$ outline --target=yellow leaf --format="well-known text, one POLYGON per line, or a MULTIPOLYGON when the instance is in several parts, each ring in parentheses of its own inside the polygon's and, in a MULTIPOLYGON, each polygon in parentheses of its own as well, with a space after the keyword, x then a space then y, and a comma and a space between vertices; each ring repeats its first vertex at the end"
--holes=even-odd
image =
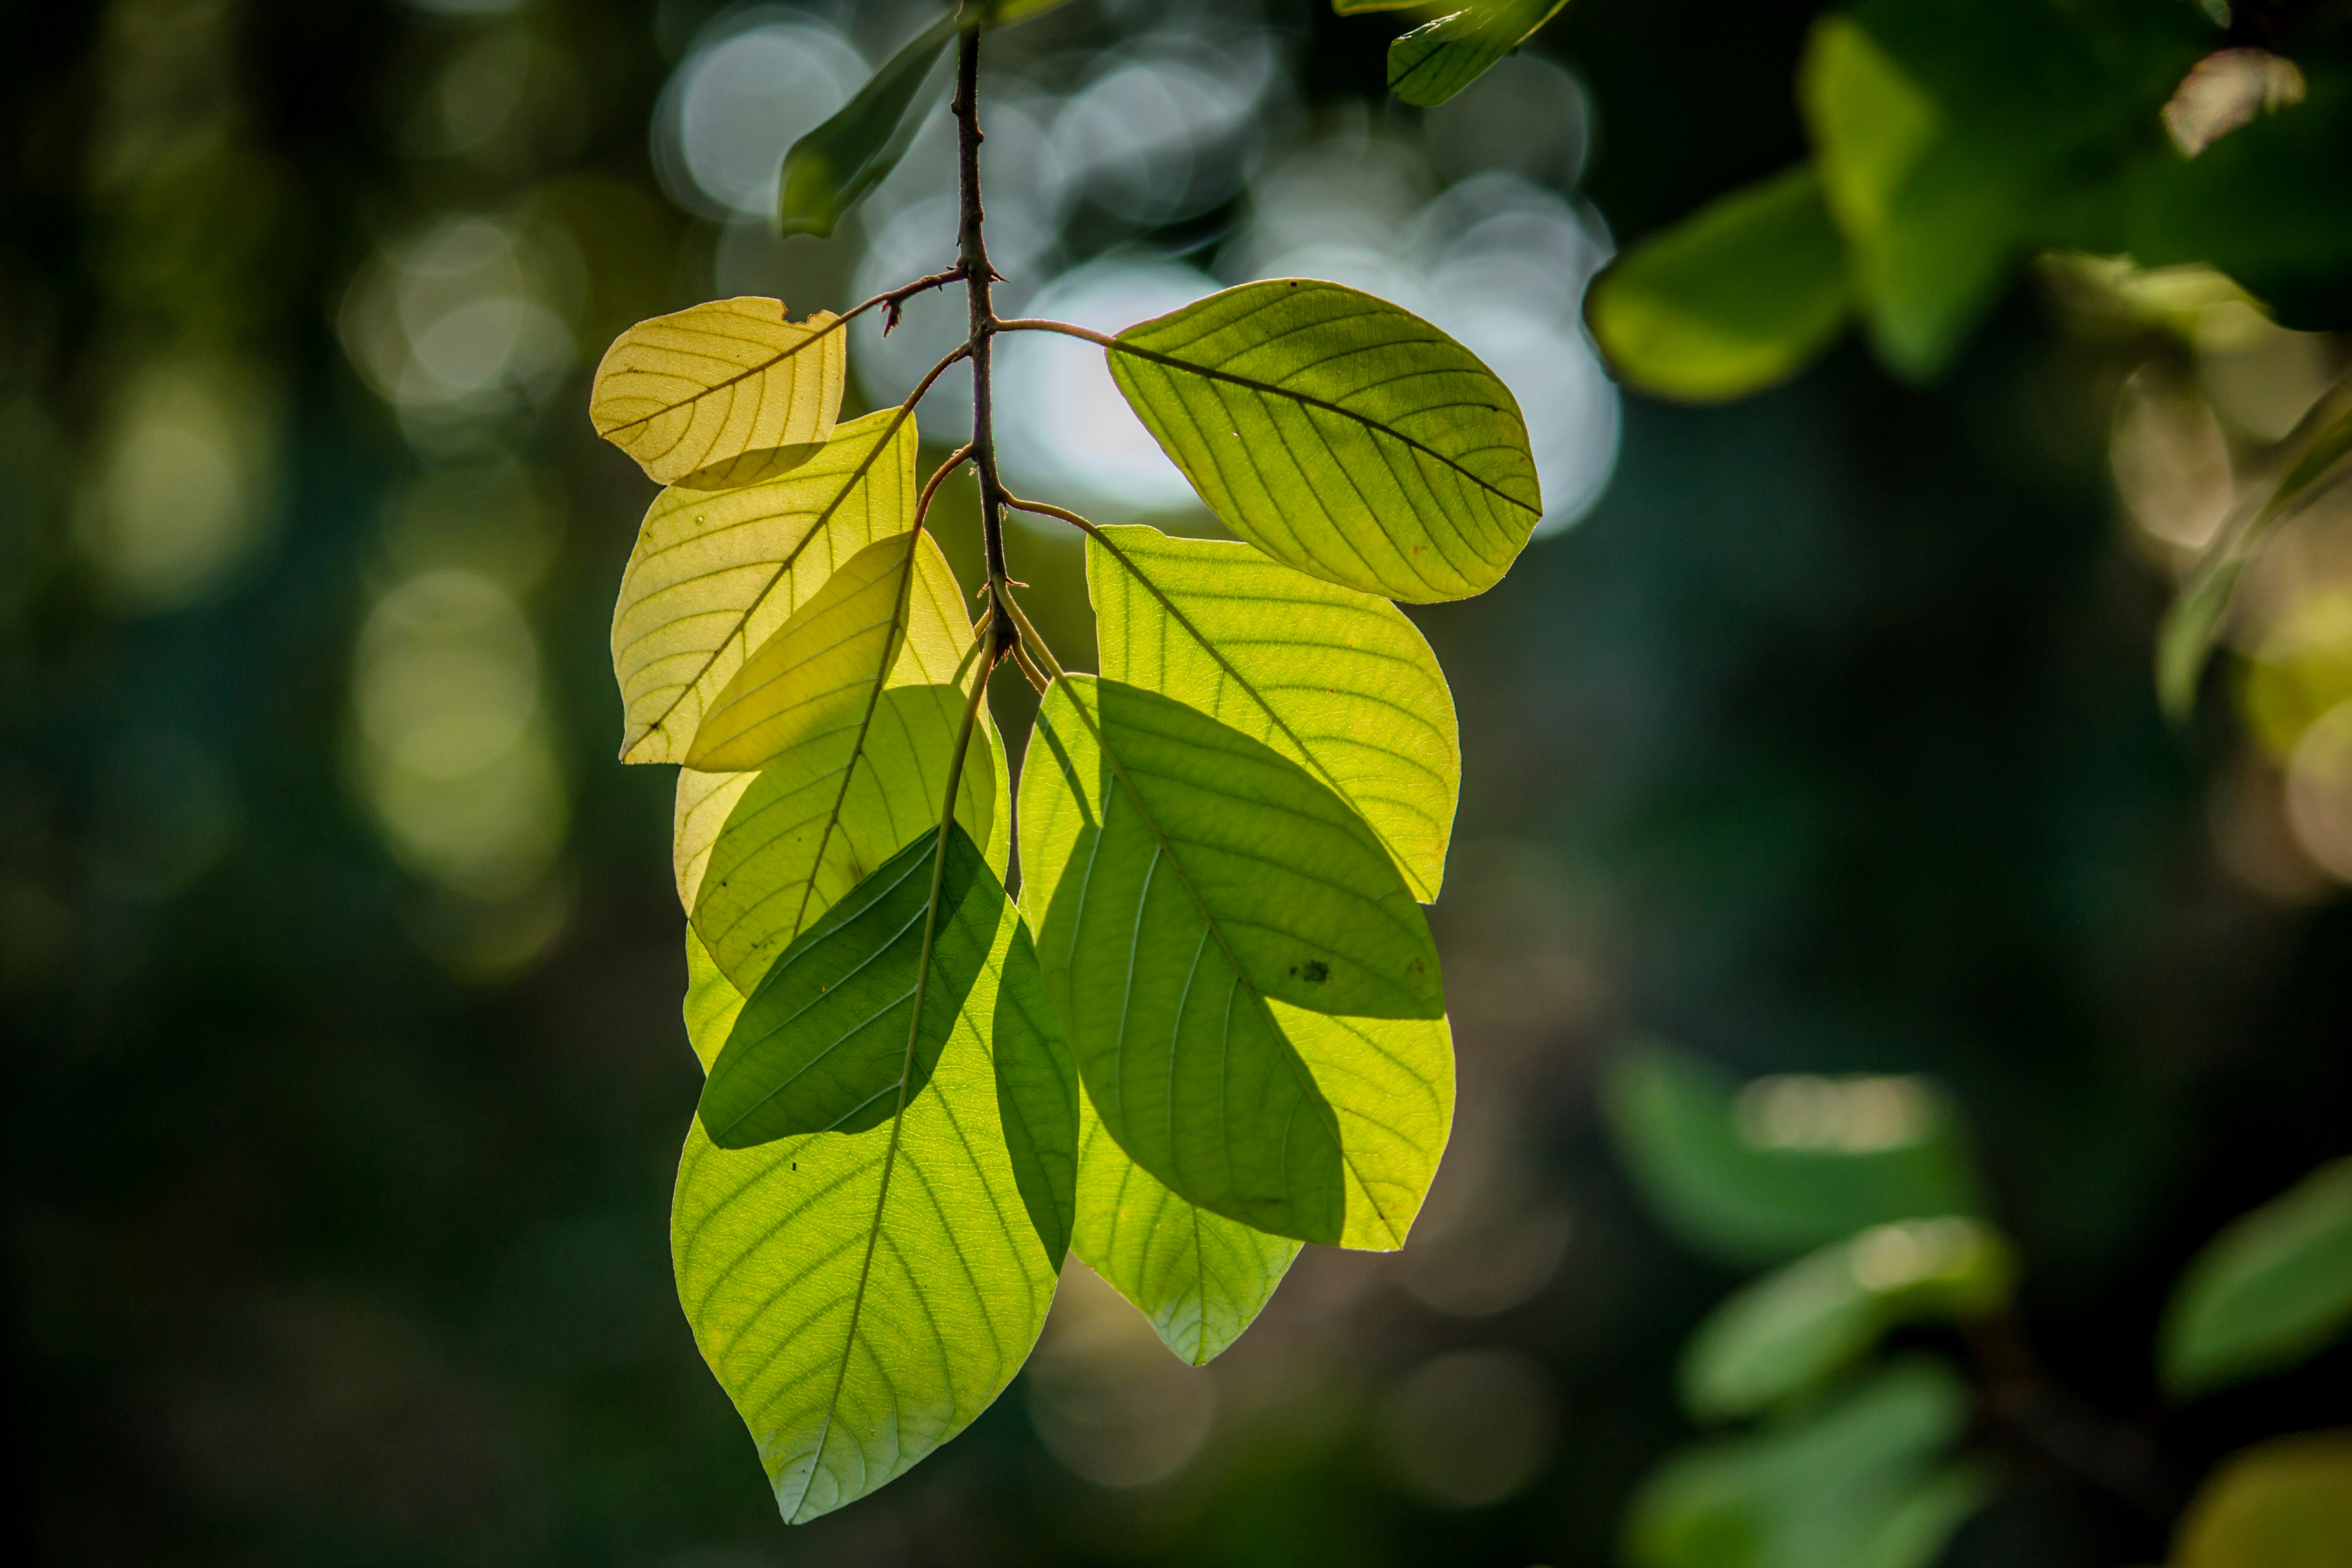
POLYGON ((832 435, 844 391, 846 344, 836 316, 820 311, 801 323, 791 322, 781 300, 747 297, 707 303, 636 324, 615 340, 597 369, 591 395, 591 416, 598 434, 629 453, 655 480, 668 484, 748 452, 823 441, 832 435))
POLYGON ((919 435, 912 415, 892 407, 844 425, 822 446, 786 447, 731 464, 724 489, 670 487, 650 507, 624 577, 611 639, 625 709, 623 762, 684 763, 709 706, 744 662, 846 559, 875 540, 909 530, 917 491, 914 467, 919 435))
POLYGON ((900 533, 877 540, 840 566, 800 609, 745 662, 713 701, 687 760, 689 768, 715 772, 761 768, 810 737, 837 729, 868 709, 875 687, 899 659, 910 635, 926 642, 917 659, 923 667, 953 666, 959 653, 953 630, 936 610, 942 601, 961 611, 961 594, 944 557, 928 535, 900 533))
POLYGON ((2226 1459, 2191 1503, 2175 1538, 2175 1568, 2336 1568, 2352 1559, 2352 1432, 2339 1430, 2296 1435, 2267 1442, 2226 1459))

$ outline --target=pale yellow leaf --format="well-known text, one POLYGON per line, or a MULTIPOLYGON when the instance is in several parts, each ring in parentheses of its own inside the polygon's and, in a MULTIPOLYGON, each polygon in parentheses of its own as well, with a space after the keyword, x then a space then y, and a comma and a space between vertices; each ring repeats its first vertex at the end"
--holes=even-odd
POLYGON ((893 407, 844 425, 823 445, 786 448, 735 463, 730 486, 713 490, 670 487, 650 507, 622 583, 612 634, 614 668, 625 707, 623 762, 684 763, 709 704, 745 661, 845 561, 875 540, 909 529, 917 490, 914 469, 919 437, 913 416, 893 407))
POLYGON ((781 300, 747 297, 710 302, 639 323, 616 339, 599 365, 591 394, 591 416, 598 434, 627 452, 656 480, 669 484, 748 452, 823 441, 832 435, 844 391, 846 342, 838 319, 826 311, 793 323, 781 300))
MULTIPOLYGON (((962 610, 953 572, 929 535, 904 533, 878 539, 845 562, 738 671, 713 701, 689 753, 688 766, 705 771, 759 769, 811 737, 840 729, 871 709, 873 694, 911 637, 926 644, 917 660, 924 668, 952 667, 961 651, 955 627, 935 612, 942 600, 962 610)), ((970 641, 966 620, 961 642, 970 641)))

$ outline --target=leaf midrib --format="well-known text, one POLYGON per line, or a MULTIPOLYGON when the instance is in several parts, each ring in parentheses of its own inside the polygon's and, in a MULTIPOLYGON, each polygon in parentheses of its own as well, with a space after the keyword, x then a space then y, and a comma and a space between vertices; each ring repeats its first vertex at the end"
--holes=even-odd
MULTIPOLYGON (((827 324, 793 345, 757 365, 709 384, 694 395, 659 407, 648 414, 600 432, 606 440, 683 408, 687 408, 715 393, 730 388, 766 373, 845 326, 847 318, 836 316, 827 324)), ((652 371, 634 371, 629 374, 656 374, 652 371)))
MULTIPOLYGON (((1360 816, 1364 815, 1351 792, 1336 777, 1251 679, 1243 674, 1179 607, 1172 597, 1139 567, 1099 530, 1090 537, 1103 546, 1129 574, 1156 597, 1169 615, 1238 687, 1244 690, 1334 793, 1360 816)), ((1299 603, 1257 596, 1257 603, 1299 603)), ((1382 847, 1395 860, 1397 852, 1382 838, 1382 847)))
MULTIPOLYGON (((1287 1047, 1290 1042, 1272 1018, 1264 993, 1253 983, 1225 938, 1217 920, 1192 881, 1149 808, 1145 805, 1094 718, 1078 700, 1074 687, 1070 705, 1093 735, 1099 754, 1109 763, 1116 780, 1167 858, 1180 882, 1223 952, 1239 987, 1245 990, 1276 1037, 1287 1047)), ((1307 1092, 1300 1100, 1321 1097, 1320 1089, 1293 1047, 1279 1053, 1289 1073, 1307 1092)), ((1383 1226, 1392 1234, 1394 1230, 1355 1163, 1345 1143, 1334 1132, 1333 1141, 1338 1153, 1368 1197, 1383 1226)), ((1108 815, 1097 831, 1097 841, 1108 826, 1108 815)), ((1229 1026, 1221 1031, 1221 1038, 1230 1038, 1229 1026)))
MULTIPOLYGON (((865 458, 854 468, 832 500, 814 517, 807 532, 774 566, 765 583, 735 619, 734 627, 720 637, 661 713, 650 721, 624 753, 637 750, 648 737, 663 729, 688 695, 695 691, 729 643, 742 636, 748 624, 780 581, 821 534, 885 451, 888 450, 911 411, 903 405, 865 458)), ((751 651, 747 646, 744 655, 748 660, 751 651)))

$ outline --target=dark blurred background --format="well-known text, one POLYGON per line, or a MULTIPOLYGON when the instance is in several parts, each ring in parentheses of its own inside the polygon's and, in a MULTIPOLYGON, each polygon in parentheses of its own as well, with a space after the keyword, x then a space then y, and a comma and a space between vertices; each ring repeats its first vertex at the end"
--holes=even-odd
MULTIPOLYGON (((1412 1246, 1391 1258, 1310 1249, 1258 1326, 1206 1373, 1178 1366, 1101 1285, 1070 1279, 1037 1362, 967 1436, 874 1499, 798 1531, 782 1528, 743 1428, 697 1357, 667 1278, 668 1181, 698 1083, 678 1020, 681 921, 667 868, 670 770, 622 768, 604 629, 648 482, 588 429, 586 373, 621 326, 717 294, 836 308, 950 257, 940 126, 835 240, 778 242, 764 219, 777 156, 931 13, 895 0, 98 0, 11 10, 0 79, 0 1018, 5 1018, 8 1378, 16 1560, 79 1564, 1603 1564, 1637 1478, 1687 1435, 1671 1394, 1679 1342, 1735 1279, 1672 1244, 1634 1200, 1599 1133, 1595 1071, 1628 1038, 1662 1034, 1738 1071, 1932 1071, 1955 1088, 2025 1261, 2025 1318, 2047 1372, 2106 1415, 2145 1420, 2183 1476, 2256 1435, 2342 1419, 2352 1352, 2176 1413, 2157 1405, 2147 1345, 2167 1282, 2211 1228, 2351 1145, 2352 771, 2309 740, 2352 691, 2352 564, 2325 513, 2253 593, 2256 612, 2191 733, 2168 731, 2153 701, 2149 641, 2177 572, 2228 499, 2223 437, 2280 435, 2343 362, 2338 344, 2240 321, 2159 342, 2023 288, 1937 389, 1900 387, 1851 346, 1786 390, 1713 412, 1619 397, 1583 341, 1578 298, 1613 248, 1802 153, 1789 82, 1814 5, 1577 0, 1529 52, 1427 115, 1380 91, 1392 16, 1336 20, 1318 0, 1084 0, 988 41, 992 240, 1015 309, 1116 326, 1244 278, 1307 272, 1367 286, 1429 314, 1492 360, 1528 407, 1552 513, 1512 577, 1480 601, 1417 611, 1456 688, 1466 783, 1439 925, 1462 1065, 1455 1142, 1412 1246)), ((1209 526, 1086 365, 1046 347, 1005 369, 1014 483, 1097 514, 1209 526)), ((2158 1558, 2162 1531, 2059 1466, 2019 1450, 2003 1500, 1960 1534, 1952 1563, 2091 1566, 2158 1558)), ((892 402, 936 353, 960 300, 855 340, 853 401, 892 402)), ((1090 639, 1067 541, 1021 533, 1013 571, 1063 599, 1046 628, 1076 663, 1090 639)), ((948 526, 971 580, 971 491, 948 526)), ((1027 689, 997 691, 1016 740, 1027 689)))

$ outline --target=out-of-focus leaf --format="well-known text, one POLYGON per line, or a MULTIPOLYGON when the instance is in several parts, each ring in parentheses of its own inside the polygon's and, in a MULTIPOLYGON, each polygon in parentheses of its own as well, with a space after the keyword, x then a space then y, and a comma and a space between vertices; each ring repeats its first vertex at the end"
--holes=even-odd
POLYGON ((2186 7, 2150 7, 2118 0, 1865 0, 1848 12, 1820 22, 1801 69, 1800 92, 1831 206, 1853 254, 1856 302, 1882 359, 1901 375, 1920 380, 1938 374, 2027 258, 2043 248, 2119 251, 2117 184, 2137 161, 2157 153, 2179 161, 2163 139, 2156 113, 2209 37, 2186 7))
POLYGON ((2199 262, 2221 269, 2256 295, 2283 324, 2307 331, 2352 328, 2352 215, 2340 199, 2347 145, 2352 143, 2352 70, 2321 54, 2304 63, 2307 89, 2304 101, 2277 109, 2217 140, 2193 159, 2183 159, 2168 147, 2139 161, 2117 196, 2124 224, 2111 249, 2128 252, 2147 267, 2199 262))
POLYGON ((1954 1110, 1932 1082, 1914 1077, 1764 1079, 1738 1091, 1711 1067, 1679 1053, 1648 1046, 1622 1054, 1605 1078, 1603 1105, 1614 1143, 1646 1197, 1685 1243, 1735 1263, 1748 1265, 1782 1260, 1880 1223, 1979 1212, 1979 1186, 1954 1110))
POLYGON ((1972 1465, 1938 1465, 1937 1456, 1966 1429, 1968 1392, 1943 1365, 1923 1362, 1896 1365, 1823 1410, 1769 1427, 1758 1435, 1702 1445, 1671 1459, 1645 1483, 1628 1511, 1624 1556, 1637 1568, 1928 1568, 1957 1529, 1990 1496, 1990 1479, 1972 1465))
POLYGON ((2352 1431, 2326 1431, 2273 1439, 2228 1458, 2199 1490, 2176 1533, 2173 1568, 2337 1568, 2352 1560, 2352 1431))
POLYGON ((2178 1394, 2198 1394, 2292 1366, 2352 1330, 2352 1158, 2326 1165, 2284 1194, 2231 1223, 2196 1257, 2177 1287, 2159 1338, 2164 1382, 2178 1394))
POLYGON ((623 579, 611 637, 614 666, 625 705, 624 762, 685 763, 708 707, 750 655, 781 627, 841 563, 875 540, 910 529, 917 493, 914 468, 919 436, 912 414, 892 407, 841 426, 824 443, 752 454, 695 477, 710 488, 674 485, 658 495, 645 519, 623 579))
POLYGON ((1358 590, 1421 603, 1465 597, 1494 585, 1517 556, 1542 511, 1538 479, 1524 423, 1512 394, 1475 355, 1430 324, 1387 302, 1333 283, 1278 279, 1228 289, 1119 333, 1108 355, 1114 377, 1136 412, 1207 503, 1234 531, 1291 566, 1358 590))
MULTIPOLYGON (((711 853, 692 914, 696 927, 731 981, 749 989, 815 916, 938 821, 954 742, 965 704, 963 690, 950 684, 918 684, 892 688, 837 729, 805 742, 760 773, 730 815, 711 853)), ((987 862, 1002 878, 1007 862, 1008 816, 1002 742, 991 729, 968 750, 956 818, 983 847, 987 862)))
MULTIPOLYGON (((984 966, 926 1084, 894 1120, 856 1133, 815 1133, 730 1152, 711 1145, 698 1119, 689 1129, 673 1203, 671 1239, 679 1297, 702 1353, 750 1429, 786 1521, 802 1523, 877 1490, 957 1434, 999 1394, 1025 1359, 1042 1325, 1065 1254, 1076 1136, 1076 1100, 1025 930, 999 892, 1000 917, 984 966)), ((708 963, 696 965, 687 1012, 701 1048, 740 999, 708 963)))
POLYGON ((957 31, 958 16, 952 7, 882 66, 841 110, 795 142, 783 157, 779 185, 779 217, 783 233, 830 237, 840 218, 897 166, 922 121, 939 65, 957 31))
POLYGON ((631 455, 656 481, 672 483, 748 452, 823 442, 832 436, 845 387, 846 341, 835 316, 820 311, 803 322, 792 322, 781 300, 746 297, 706 303, 634 325, 614 341, 596 370, 589 408, 597 433, 631 455))
POLYGON ((1901 1323, 1980 1316, 2009 1300, 2015 1275, 2014 1252, 1999 1232, 1979 1221, 1948 1216, 1880 1226, 1810 1255, 1747 1287, 1720 1304, 1701 1326, 1684 1356, 1680 1377, 1685 1406, 1696 1419, 1713 1421, 1749 1415, 1817 1388, 1866 1353, 1888 1330, 1901 1323))
POLYGON ((1335 795, 1291 762, 1242 733, 1154 692, 1076 675, 1055 681, 1043 702, 1025 759, 1019 816, 1024 901, 1046 976, 1092 1100, 1113 1138, 1145 1169, 1190 1202, 1277 1235, 1378 1249, 1401 1247, 1424 1194, 1450 1126, 1454 1074, 1434 954, 1419 909, 1376 836, 1335 795))
POLYGON ((1296 1240, 1268 1235, 1184 1201, 1133 1162, 1104 1129, 1089 1100, 1081 1094, 1076 1214, 1071 1246, 1076 1255, 1143 1312, 1171 1352, 1194 1365, 1204 1365, 1240 1336, 1271 1297, 1303 1245, 1296 1240))
POLYGON ((2302 102, 2307 94, 2306 78, 2292 61, 2256 47, 2237 47, 2220 50, 2199 60, 2165 104, 2160 116, 2168 134, 2186 157, 2195 157, 2221 137, 2253 121, 2262 113, 2302 102))
POLYGON ((963 0, 962 17, 967 25, 984 26, 1005 26, 1023 21, 1064 5, 1065 0, 963 0))
POLYGON ((1845 249, 1823 198, 1819 174, 1807 165, 1721 198, 1666 232, 1643 240, 1602 273, 1588 294, 1588 318, 1620 379, 1645 391, 1690 402, 1741 397, 1793 375, 1834 342, 1848 316, 1845 249))
POLYGON ((1564 6, 1566 0, 1476 0, 1471 5, 1404 35, 1391 43, 1387 58, 1387 85, 1398 97, 1416 105, 1433 106, 1446 101, 1524 43, 1564 6))
POLYGON ((2207 552, 2180 590, 2158 630, 2156 646, 2157 685, 2161 707, 2178 723, 2191 715, 2203 670, 2217 643, 2238 583, 2270 534, 2352 473, 2352 382, 2347 382, 2315 405, 2284 444, 2294 455, 2270 490, 2251 492, 2223 521, 2207 552))
POLYGON ((1106 527, 1087 542, 1087 581, 1097 616, 1101 676, 1171 697, 1272 747, 1331 788, 1381 837, 1417 899, 1428 903, 1437 897, 1459 790, 1459 742, 1452 695, 1424 637, 1391 602, 1295 571, 1243 542, 1170 538, 1148 526, 1106 527))
POLYGON ((939 546, 927 534, 897 533, 877 540, 844 563, 734 674, 711 702, 689 751, 687 766, 705 772, 751 771, 869 710, 879 687, 899 663, 910 661, 926 670, 951 669, 969 637, 968 619, 957 637, 962 595, 939 546))

